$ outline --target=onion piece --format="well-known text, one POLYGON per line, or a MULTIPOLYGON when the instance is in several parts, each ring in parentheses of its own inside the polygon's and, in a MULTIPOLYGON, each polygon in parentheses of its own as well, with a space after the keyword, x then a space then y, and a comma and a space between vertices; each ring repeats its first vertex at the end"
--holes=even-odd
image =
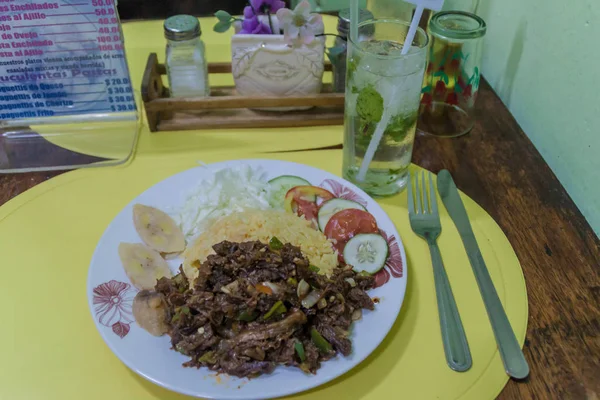
POLYGON ((321 293, 316 290, 312 290, 301 302, 302 306, 307 309, 312 307, 318 302, 321 297, 321 293))
POLYGON ((298 298, 302 300, 307 295, 310 290, 310 286, 303 278, 298 284, 297 288, 297 292, 298 298))
POLYGON ((236 280, 222 287, 221 286, 221 291, 227 294, 231 295, 233 292, 237 292, 239 288, 239 282, 236 280))
POLYGON ((327 307, 327 303, 326 299, 322 298, 318 301, 317 305, 318 309, 322 309, 326 307, 327 307))
POLYGON ((354 288, 355 286, 356 288, 356 283, 354 279, 352 278, 346 278, 345 280, 349 285, 350 283, 350 286, 354 288))

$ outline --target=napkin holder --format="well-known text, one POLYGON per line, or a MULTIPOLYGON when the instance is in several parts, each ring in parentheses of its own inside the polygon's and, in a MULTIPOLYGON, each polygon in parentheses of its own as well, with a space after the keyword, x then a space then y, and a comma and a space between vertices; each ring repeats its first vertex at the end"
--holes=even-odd
MULTIPOLYGON (((344 112, 344 93, 333 93, 330 84, 323 84, 323 91, 317 95, 286 97, 272 96, 243 96, 236 94, 235 86, 213 86, 209 97, 184 98, 169 97, 169 90, 163 83, 163 75, 166 82, 166 70, 164 64, 159 64, 156 53, 150 53, 142 80, 142 98, 150 130, 151 132, 208 129, 266 128, 335 125, 342 125, 344 112), (271 108, 273 107, 312 107, 301 111, 262 111, 255 108, 271 108)), ((231 74, 231 63, 209 63, 208 68, 209 74, 231 74)), ((331 63, 325 65, 325 71, 331 71, 331 63)))

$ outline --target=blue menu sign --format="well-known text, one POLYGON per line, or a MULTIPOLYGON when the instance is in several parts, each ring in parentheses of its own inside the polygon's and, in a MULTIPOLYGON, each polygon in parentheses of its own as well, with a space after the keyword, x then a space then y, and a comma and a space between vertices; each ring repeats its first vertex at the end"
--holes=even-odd
POLYGON ((93 114, 107 114, 137 111, 124 51, 120 24, 114 0, 58 0, 54 1, 0 0, 0 120, 25 119, 93 114))

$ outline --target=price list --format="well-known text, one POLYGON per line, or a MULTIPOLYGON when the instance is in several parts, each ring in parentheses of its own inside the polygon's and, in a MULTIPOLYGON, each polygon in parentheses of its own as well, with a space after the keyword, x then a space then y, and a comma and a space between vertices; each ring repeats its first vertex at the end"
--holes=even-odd
POLYGON ((0 0, 0 122, 4 120, 130 112, 136 111, 135 102, 125 56, 121 29, 114 0, 68 0, 46 1, 0 0))

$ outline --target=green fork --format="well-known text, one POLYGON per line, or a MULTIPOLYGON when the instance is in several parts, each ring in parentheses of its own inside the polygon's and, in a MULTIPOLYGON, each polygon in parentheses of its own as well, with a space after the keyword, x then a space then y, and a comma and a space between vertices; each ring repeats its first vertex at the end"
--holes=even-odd
POLYGON ((439 248, 437 244, 437 239, 441 232, 441 224, 438 211, 436 195, 431 174, 428 172, 429 188, 429 194, 427 188, 425 175, 422 171, 420 185, 418 173, 414 181, 416 197, 413 197, 413 179, 409 173, 408 192, 408 198, 409 218, 412 229, 415 233, 426 241, 429 246, 433 267, 436 294, 443 345, 448 366, 454 371, 463 372, 468 370, 472 364, 472 360, 467 340, 454 297, 444 266, 439 248))

